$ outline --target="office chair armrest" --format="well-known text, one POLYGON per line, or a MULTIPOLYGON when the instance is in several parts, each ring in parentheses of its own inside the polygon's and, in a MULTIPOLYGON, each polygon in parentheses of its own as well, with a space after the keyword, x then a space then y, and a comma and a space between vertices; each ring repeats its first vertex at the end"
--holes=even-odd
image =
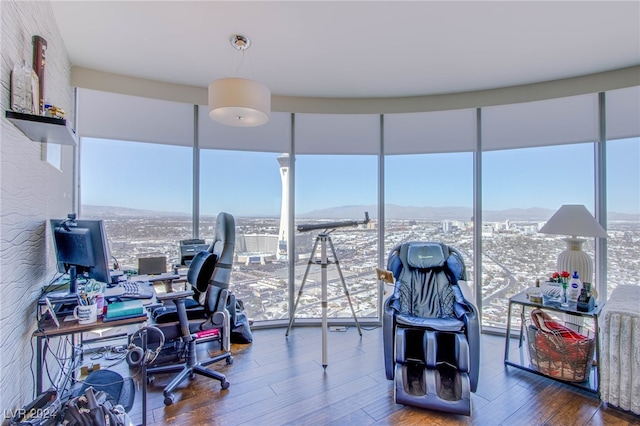
POLYGON ((163 301, 172 300, 184 299, 188 297, 193 296, 194 292, 191 290, 183 290, 185 291, 169 292, 170 293, 157 294, 156 297, 157 300, 163 302, 163 301))

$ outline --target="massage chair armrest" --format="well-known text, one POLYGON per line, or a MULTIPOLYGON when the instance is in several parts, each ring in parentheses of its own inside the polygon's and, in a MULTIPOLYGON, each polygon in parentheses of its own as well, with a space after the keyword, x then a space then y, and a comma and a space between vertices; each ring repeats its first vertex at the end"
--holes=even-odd
POLYGON ((383 314, 383 336, 384 354, 385 372, 388 380, 393 380, 395 372, 394 359, 395 335, 395 318, 397 311, 392 305, 393 299, 393 295, 385 302, 383 314))
POLYGON ((469 348, 469 357, 470 361, 469 370, 470 387, 472 392, 475 392, 477 387, 479 372, 480 348, 480 328, 478 312, 474 304, 469 303, 463 307, 466 311, 459 316, 459 319, 463 321, 465 325, 465 333, 469 348))
POLYGON ((156 295, 156 299, 161 302, 167 301, 168 300, 172 301, 181 299, 185 299, 188 297, 193 296, 194 292, 191 290, 186 290, 182 291, 172 292, 167 293, 159 294, 156 295))

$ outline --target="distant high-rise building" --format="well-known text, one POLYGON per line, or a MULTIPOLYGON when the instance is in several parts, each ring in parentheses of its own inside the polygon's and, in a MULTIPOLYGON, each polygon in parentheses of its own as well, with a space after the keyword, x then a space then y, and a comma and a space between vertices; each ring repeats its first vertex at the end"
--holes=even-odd
POLYGON ((289 213, 289 188, 288 179, 290 160, 290 156, 286 153, 279 156, 277 159, 280 166, 280 171, 282 186, 282 194, 281 215, 278 236, 278 244, 276 256, 278 260, 288 260, 288 247, 289 237, 288 233, 289 213))

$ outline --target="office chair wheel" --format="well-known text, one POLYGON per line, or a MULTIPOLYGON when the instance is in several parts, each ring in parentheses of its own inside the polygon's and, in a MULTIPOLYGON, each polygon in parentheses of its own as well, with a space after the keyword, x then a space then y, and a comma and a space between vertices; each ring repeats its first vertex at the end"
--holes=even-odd
POLYGON ((171 393, 167 394, 166 394, 164 398, 164 404, 167 406, 172 405, 175 401, 175 396, 171 393))
POLYGON ((230 382, 226 380, 225 379, 222 383, 221 381, 221 389, 224 390, 228 389, 230 385, 230 382))
POLYGON ((234 360, 232 356, 229 356, 226 360, 226 364, 229 365, 233 364, 234 360))
POLYGON ((155 380, 155 376, 151 375, 152 376, 147 376, 147 385, 151 385, 154 381, 155 380))
POLYGON ((189 380, 190 379, 192 380, 196 378, 196 373, 192 372, 189 376, 189 380))

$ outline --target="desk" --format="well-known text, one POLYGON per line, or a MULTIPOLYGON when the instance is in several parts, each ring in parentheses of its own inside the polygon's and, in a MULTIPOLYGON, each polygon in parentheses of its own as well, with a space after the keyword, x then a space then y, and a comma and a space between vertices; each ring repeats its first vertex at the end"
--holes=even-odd
MULTIPOLYGON (((42 368, 45 354, 43 352, 43 340, 53 337, 68 335, 72 335, 72 345, 75 345, 75 335, 94 330, 103 328, 111 328, 133 324, 142 323, 149 319, 145 316, 130 318, 105 322, 100 317, 95 323, 83 325, 78 324, 77 320, 71 321, 65 321, 60 317, 60 328, 56 326, 52 319, 44 320, 40 322, 39 327, 33 334, 36 339, 36 390, 38 395, 42 393, 42 368)), ((75 353, 72 356, 72 368, 75 361, 75 353)))
MULTIPOLYGON (((82 336, 82 333, 89 332, 100 329, 110 329, 133 324, 141 324, 148 320, 147 316, 138 317, 113 320, 105 322, 100 318, 94 323, 84 325, 78 324, 77 320, 66 321, 61 317, 58 318, 61 327, 57 327, 52 319, 41 320, 38 325, 38 329, 32 334, 36 339, 36 389, 38 396, 42 391, 42 379, 44 358, 43 347, 43 340, 53 337, 71 336, 71 344, 75 347, 76 334, 82 336)), ((132 279, 154 283, 161 281, 171 282, 181 277, 175 274, 166 273, 164 274, 132 277, 132 279)), ((154 289, 154 296, 150 299, 142 299, 144 308, 150 308, 157 305, 155 294, 155 286, 154 289)), ((75 367, 75 352, 72 347, 71 368, 75 367)), ((102 340, 102 337, 91 341, 102 340)))
POLYGON ((577 311, 576 307, 576 303, 570 303, 568 307, 562 307, 558 305, 546 305, 538 303, 534 303, 529 300, 525 291, 515 295, 509 299, 506 337, 505 342, 504 364, 528 371, 588 390, 595 393, 599 393, 599 365, 598 318, 602 306, 598 305, 592 310, 588 312, 577 311), (527 351, 523 349, 525 322, 526 317, 525 312, 527 307, 532 308, 536 308, 579 317, 590 318, 594 321, 595 355, 595 366, 592 368, 589 380, 585 382, 570 382, 546 375, 530 367, 529 357, 527 351), (520 315, 520 328, 518 340, 519 344, 519 352, 520 358, 519 362, 510 360, 511 322, 512 324, 512 309, 513 305, 517 305, 521 306, 520 315))

